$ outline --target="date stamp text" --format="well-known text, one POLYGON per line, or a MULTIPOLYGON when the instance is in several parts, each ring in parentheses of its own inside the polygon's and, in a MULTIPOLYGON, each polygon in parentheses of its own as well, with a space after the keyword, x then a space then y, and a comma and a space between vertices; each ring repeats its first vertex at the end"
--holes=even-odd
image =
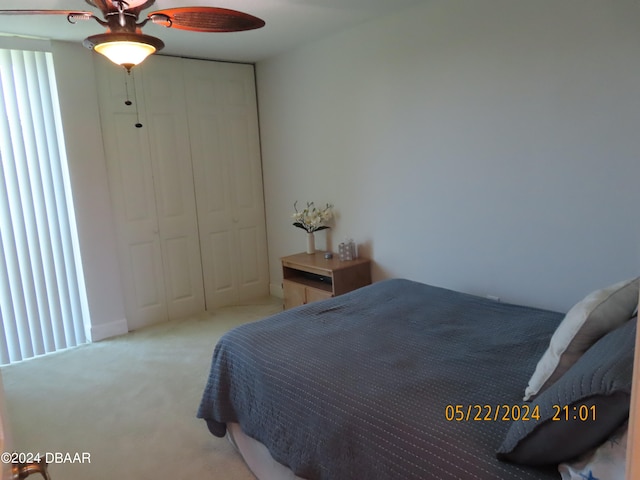
POLYGON ((444 411, 446 421, 457 422, 474 422, 481 421, 485 422, 512 421, 538 421, 546 418, 552 421, 567 421, 583 422, 596 420, 596 405, 552 405, 551 415, 543 416, 540 410, 540 406, 536 404, 531 405, 526 403, 521 405, 515 404, 447 404, 444 411))

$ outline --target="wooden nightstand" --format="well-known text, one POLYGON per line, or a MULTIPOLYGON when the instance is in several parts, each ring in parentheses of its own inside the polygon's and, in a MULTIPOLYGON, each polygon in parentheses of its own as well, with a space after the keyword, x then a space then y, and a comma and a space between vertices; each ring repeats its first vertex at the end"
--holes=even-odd
POLYGON ((301 253, 281 258, 283 274, 284 309, 286 309, 339 295, 367 285, 371 284, 371 271, 370 260, 361 258, 349 261, 341 261, 335 256, 331 259, 324 259, 324 252, 317 252, 313 254, 301 253))

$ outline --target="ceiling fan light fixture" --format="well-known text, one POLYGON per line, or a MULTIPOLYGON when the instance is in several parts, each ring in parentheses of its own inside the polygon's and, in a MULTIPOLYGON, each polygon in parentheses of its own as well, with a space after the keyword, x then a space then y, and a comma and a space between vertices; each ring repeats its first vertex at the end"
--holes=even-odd
POLYGON ((106 57, 114 63, 122 66, 129 70, 143 61, 150 55, 164 48, 164 43, 158 38, 152 36, 136 33, 114 32, 90 36, 83 41, 85 47, 92 49, 106 57))

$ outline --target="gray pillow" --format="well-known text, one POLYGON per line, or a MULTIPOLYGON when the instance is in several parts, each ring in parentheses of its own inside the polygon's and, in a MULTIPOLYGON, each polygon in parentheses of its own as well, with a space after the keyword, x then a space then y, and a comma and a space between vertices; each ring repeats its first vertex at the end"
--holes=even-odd
POLYGON ((540 414, 538 420, 516 421, 512 423, 502 444, 497 453, 498 459, 534 466, 556 464, 570 460, 601 443, 628 418, 629 411, 637 316, 601 338, 557 381, 530 403, 531 412, 540 414))

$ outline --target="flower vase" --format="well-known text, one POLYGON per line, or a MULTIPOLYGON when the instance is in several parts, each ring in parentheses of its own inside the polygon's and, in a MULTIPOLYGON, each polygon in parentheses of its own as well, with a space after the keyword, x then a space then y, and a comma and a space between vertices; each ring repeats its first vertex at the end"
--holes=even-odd
POLYGON ((309 254, 314 254, 315 252, 315 242, 314 233, 312 232, 308 232, 307 235, 307 246, 306 253, 309 254))

